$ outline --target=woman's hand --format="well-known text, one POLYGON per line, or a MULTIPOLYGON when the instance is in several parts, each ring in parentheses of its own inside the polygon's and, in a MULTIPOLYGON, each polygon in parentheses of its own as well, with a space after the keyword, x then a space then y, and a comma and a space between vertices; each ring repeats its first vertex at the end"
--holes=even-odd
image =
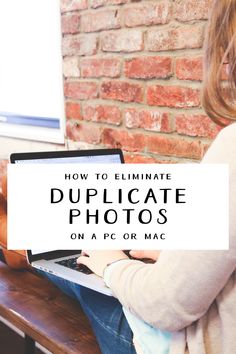
POLYGON ((104 271, 108 264, 109 264, 122 259, 128 259, 128 256, 125 255, 124 252, 117 250, 107 250, 103 251, 99 250, 95 251, 91 251, 83 250, 82 255, 77 259, 77 263, 79 264, 83 264, 93 271, 96 274, 101 277, 103 277, 103 275, 104 271))
POLYGON ((128 253, 134 258, 141 259, 150 259, 154 261, 158 261, 157 260, 159 256, 161 251, 155 250, 132 250, 128 253))

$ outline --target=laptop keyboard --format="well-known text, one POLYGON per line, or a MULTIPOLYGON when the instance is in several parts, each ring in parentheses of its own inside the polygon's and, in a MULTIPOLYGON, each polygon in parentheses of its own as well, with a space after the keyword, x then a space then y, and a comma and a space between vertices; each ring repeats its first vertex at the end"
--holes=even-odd
POLYGON ((55 263, 63 266, 74 270, 77 271, 81 272, 88 275, 93 273, 88 267, 82 264, 77 264, 77 262, 78 256, 76 257, 67 259, 56 262, 55 263))

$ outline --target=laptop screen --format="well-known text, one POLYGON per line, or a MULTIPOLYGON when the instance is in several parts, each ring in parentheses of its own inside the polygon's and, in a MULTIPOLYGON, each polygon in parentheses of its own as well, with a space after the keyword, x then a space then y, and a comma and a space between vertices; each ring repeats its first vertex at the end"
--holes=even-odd
MULTIPOLYGON (((121 149, 104 149, 100 150, 86 150, 55 152, 29 153, 11 154, 11 162, 18 164, 32 164, 37 163, 48 164, 52 163, 56 164, 63 163, 73 163, 77 164, 82 163, 92 163, 96 164, 103 163, 123 163, 123 155, 121 149)), ((34 255, 44 254, 45 253, 55 251, 53 250, 31 250, 31 254, 34 255)))
POLYGON ((15 163, 19 163, 30 164, 34 163, 41 164, 39 163, 47 164, 52 163, 56 164, 63 163, 76 163, 74 164, 81 163, 121 163, 120 155, 112 154, 114 155, 91 155, 85 156, 67 157, 63 157, 39 159, 16 160, 15 159, 15 163))

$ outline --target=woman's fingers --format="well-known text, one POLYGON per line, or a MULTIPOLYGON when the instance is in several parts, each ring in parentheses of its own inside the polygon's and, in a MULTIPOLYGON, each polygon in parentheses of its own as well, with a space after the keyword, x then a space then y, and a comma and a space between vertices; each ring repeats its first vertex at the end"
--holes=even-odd
POLYGON ((105 250, 104 251, 100 250, 95 251, 95 250, 90 251, 88 250, 83 250, 87 256, 82 255, 77 259, 77 263, 79 264, 83 264, 89 268, 96 274, 102 277, 104 272, 104 270, 107 266, 107 265, 119 260, 128 259, 128 258, 122 251, 112 250, 111 251, 105 250))
POLYGON ((158 258, 160 253, 160 251, 154 250, 156 251, 150 250, 131 250, 130 253, 131 256, 138 259, 148 258, 154 260, 155 262, 158 258))
POLYGON ((80 264, 81 264, 85 265, 90 268, 89 265, 91 266, 90 262, 91 263, 92 263, 89 257, 85 256, 81 256, 77 259, 77 263, 80 264))
POLYGON ((84 256, 80 256, 77 260, 77 264, 81 264, 86 266, 94 273, 102 277, 103 273, 102 266, 100 264, 99 259, 96 263, 96 259, 93 257, 84 256))
POLYGON ((144 253, 146 252, 142 250, 132 250, 128 253, 133 257, 139 259, 145 258, 144 253))

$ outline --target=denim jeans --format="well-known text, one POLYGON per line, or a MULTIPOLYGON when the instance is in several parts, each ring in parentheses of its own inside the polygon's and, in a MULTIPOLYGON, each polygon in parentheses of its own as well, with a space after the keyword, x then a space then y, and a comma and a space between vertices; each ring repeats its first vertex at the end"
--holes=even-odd
POLYGON ((39 271, 39 272, 46 277, 64 292, 64 293, 80 302, 81 307, 87 316, 91 324, 101 350, 103 354, 135 354, 136 352, 133 343, 133 335, 122 309, 122 307, 118 300, 112 297, 104 295, 74 283, 47 273, 39 271))

